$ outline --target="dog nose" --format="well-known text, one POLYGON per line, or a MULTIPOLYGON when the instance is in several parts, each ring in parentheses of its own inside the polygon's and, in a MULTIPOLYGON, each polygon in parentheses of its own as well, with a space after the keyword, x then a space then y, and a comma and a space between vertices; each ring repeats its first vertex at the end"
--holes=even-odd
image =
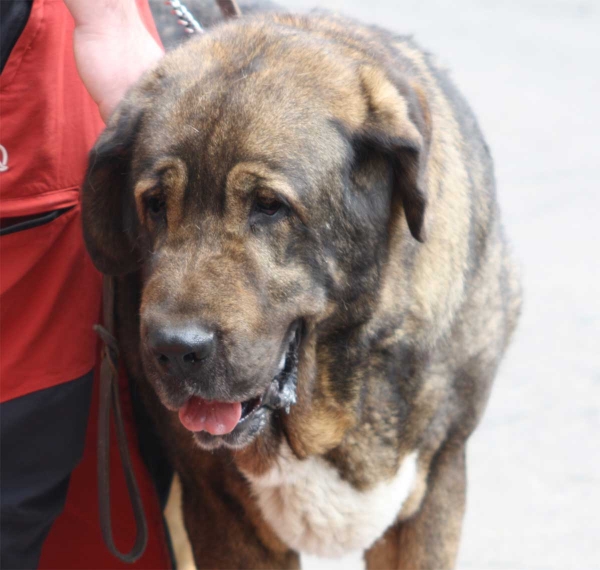
POLYGON ((158 362, 166 366, 176 365, 186 372, 211 356, 215 348, 215 336, 213 331, 198 326, 181 328, 160 328, 151 332, 148 338, 148 345, 158 362))

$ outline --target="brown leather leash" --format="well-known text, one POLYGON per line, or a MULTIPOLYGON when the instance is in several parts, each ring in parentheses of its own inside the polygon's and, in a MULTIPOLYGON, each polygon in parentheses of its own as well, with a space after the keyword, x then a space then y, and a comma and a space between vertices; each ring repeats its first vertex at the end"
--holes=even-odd
MULTIPOLYGON (((119 348, 115 333, 115 278, 104 275, 103 286, 103 326, 95 324, 94 329, 102 339, 104 345, 100 371, 100 388, 98 434, 98 462, 97 466, 99 513, 101 531, 105 542, 111 553, 125 563, 133 563, 142 556, 148 541, 148 528, 142 500, 130 457, 119 396, 119 348), (111 408, 113 413, 119 452, 136 526, 136 538, 132 549, 125 553, 121 552, 114 543, 112 528, 110 498, 110 426, 111 408)), ((216 0, 225 19, 240 16, 241 12, 235 0, 216 0)), ((188 20, 186 13, 194 20, 185 7, 178 1, 179 7, 185 11, 175 12, 178 17, 188 20)), ((203 31, 200 27, 196 28, 192 23, 182 21, 182 25, 197 32, 203 31)))
POLYGON ((98 463, 97 467, 98 483, 99 514, 101 531, 105 542, 111 553, 124 562, 133 563, 144 553, 148 539, 148 529, 141 496, 134 473, 128 446, 120 402, 118 373, 119 369, 119 350, 114 329, 114 307, 115 295, 114 278, 105 276, 103 282, 103 314, 104 326, 95 325, 94 329, 100 336, 104 344, 100 373, 100 387, 98 433, 98 463), (110 497, 110 424, 111 408, 114 413, 114 419, 119 453, 122 464, 129 496, 136 524, 136 537, 134 545, 128 553, 121 553, 114 543, 112 529, 110 497))
POLYGON ((225 19, 230 18, 237 17, 241 17, 241 12, 235 0, 216 0, 217 3, 225 19))

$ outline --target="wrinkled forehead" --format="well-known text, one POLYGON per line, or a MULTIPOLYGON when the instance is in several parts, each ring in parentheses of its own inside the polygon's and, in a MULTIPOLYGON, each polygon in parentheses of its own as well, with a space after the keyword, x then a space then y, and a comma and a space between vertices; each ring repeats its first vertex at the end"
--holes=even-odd
POLYGON ((154 161, 169 155, 175 155, 182 159, 190 170, 190 180, 196 178, 221 187, 230 170, 239 162, 261 162, 300 178, 338 167, 344 161, 347 151, 347 142, 340 127, 343 122, 341 107, 352 107, 352 90, 359 92, 353 70, 312 52, 313 47, 293 44, 290 48, 286 39, 283 48, 280 41, 276 50, 268 43, 250 55, 223 50, 220 57, 214 57, 218 44, 198 44, 195 48, 175 56, 173 66, 165 63, 151 104, 146 110, 138 140, 137 165, 146 168, 154 161), (285 56, 276 57, 285 48, 285 56))
POLYGON ((186 179, 185 202, 194 202, 207 211, 223 210, 226 192, 231 192, 231 178, 241 180, 239 174, 246 172, 268 184, 274 179, 287 186, 300 199, 325 183, 325 179, 341 169, 348 152, 347 144, 330 112, 314 97, 301 94, 289 84, 265 77, 234 81, 224 78, 211 84, 199 82, 174 100, 164 97, 164 108, 158 108, 162 103, 158 100, 142 126, 136 168, 139 178, 159 177, 173 158, 186 179))

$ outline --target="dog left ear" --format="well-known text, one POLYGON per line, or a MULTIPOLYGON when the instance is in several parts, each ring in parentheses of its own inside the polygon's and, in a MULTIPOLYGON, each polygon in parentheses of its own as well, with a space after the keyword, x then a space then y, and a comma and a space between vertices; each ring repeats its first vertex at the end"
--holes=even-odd
POLYGON ((366 99, 367 109, 367 116, 358 134, 359 143, 372 145, 389 158, 393 167, 395 190, 400 197, 409 229, 414 238, 421 242, 425 242, 427 235, 426 217, 428 198, 425 180, 425 169, 429 144, 429 134, 428 109, 423 107, 425 97, 419 97, 415 89, 404 80, 396 77, 389 79, 383 71, 371 66, 364 66, 359 69, 362 90, 366 99))
POLYGON ((109 121, 107 126, 90 152, 88 168, 82 190, 82 211, 83 233, 87 249, 97 269, 108 275, 122 275, 134 271, 139 265, 141 257, 135 242, 137 219, 131 188, 130 173, 133 149, 143 111, 140 105, 133 101, 131 94, 119 106, 109 121))

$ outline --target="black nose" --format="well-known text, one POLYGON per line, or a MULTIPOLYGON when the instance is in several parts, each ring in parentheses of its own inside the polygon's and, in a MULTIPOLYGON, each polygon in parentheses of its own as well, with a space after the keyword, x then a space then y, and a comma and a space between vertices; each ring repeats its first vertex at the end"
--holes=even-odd
POLYGON ((175 366, 186 371, 193 368, 211 356, 215 348, 215 336, 213 331, 197 326, 181 328, 159 328, 150 332, 148 339, 148 345, 158 362, 165 366, 175 366))

